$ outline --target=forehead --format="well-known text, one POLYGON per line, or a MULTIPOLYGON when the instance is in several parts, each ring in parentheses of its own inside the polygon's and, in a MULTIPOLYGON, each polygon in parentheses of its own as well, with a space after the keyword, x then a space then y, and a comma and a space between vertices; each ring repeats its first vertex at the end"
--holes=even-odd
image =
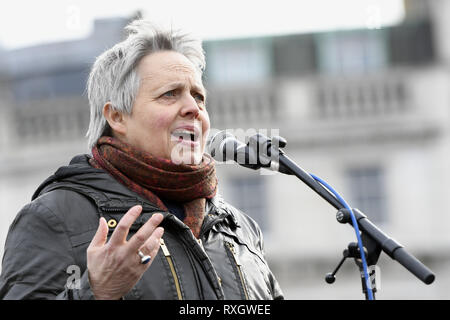
POLYGON ((188 59, 183 55, 174 51, 159 51, 146 56, 141 60, 138 66, 138 73, 141 81, 147 85, 158 87, 173 82, 178 82, 182 81, 198 87, 203 88, 200 73, 188 59))

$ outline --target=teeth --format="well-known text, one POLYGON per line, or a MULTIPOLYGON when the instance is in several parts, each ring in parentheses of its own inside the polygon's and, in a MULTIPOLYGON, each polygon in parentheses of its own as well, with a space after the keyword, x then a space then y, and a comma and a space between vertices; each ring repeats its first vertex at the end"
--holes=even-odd
POLYGON ((194 134, 194 132, 189 130, 177 130, 172 133, 174 134, 194 134))
POLYGON ((178 138, 180 137, 184 140, 190 140, 194 141, 197 140, 197 136, 195 133, 195 132, 188 130, 177 130, 173 132, 172 131, 172 135, 178 138))

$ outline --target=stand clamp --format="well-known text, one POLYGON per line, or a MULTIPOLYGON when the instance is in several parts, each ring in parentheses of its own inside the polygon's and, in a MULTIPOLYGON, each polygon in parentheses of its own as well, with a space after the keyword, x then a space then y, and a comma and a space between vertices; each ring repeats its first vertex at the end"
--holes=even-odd
MULTIPOLYGON (((381 253, 381 247, 371 238, 364 233, 363 232, 361 237, 363 242, 364 253, 369 267, 368 271, 372 290, 374 295, 376 291, 376 276, 375 271, 377 268, 376 264, 381 253)), ((347 258, 353 258, 361 273, 362 289, 367 299, 367 292, 366 283, 364 279, 363 269, 360 251, 358 244, 353 242, 348 245, 348 248, 343 251, 343 257, 332 273, 327 273, 325 280, 328 284, 334 283, 336 279, 335 275, 343 264, 347 258)), ((336 220, 341 224, 351 223, 351 219, 350 212, 346 209, 340 209, 336 214, 336 220)), ((353 210, 357 212, 357 209, 353 210)))

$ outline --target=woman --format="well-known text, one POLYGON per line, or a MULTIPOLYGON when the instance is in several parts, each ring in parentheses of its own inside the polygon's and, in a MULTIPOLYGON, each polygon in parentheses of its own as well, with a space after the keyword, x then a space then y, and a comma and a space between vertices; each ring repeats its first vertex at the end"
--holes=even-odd
POLYGON ((205 61, 200 42, 186 35, 158 30, 142 19, 128 25, 129 37, 97 58, 88 81, 88 96, 92 113, 88 134, 92 155, 81 155, 73 158, 69 165, 60 168, 37 189, 31 202, 20 211, 10 228, 6 243, 0 282, 0 297, 6 299, 276 299, 284 297, 264 257, 261 231, 253 220, 225 202, 218 196, 214 162, 204 151, 210 125, 205 103, 206 93, 201 79, 205 61))

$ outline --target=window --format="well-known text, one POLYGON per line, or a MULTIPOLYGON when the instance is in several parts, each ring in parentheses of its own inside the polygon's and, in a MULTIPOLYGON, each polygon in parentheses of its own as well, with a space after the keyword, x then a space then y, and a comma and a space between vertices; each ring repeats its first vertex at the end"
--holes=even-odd
POLYGON ((255 220, 263 231, 265 231, 267 227, 266 214, 267 216, 267 205, 266 201, 267 195, 265 182, 261 176, 254 177, 250 176, 235 178, 231 179, 231 185, 230 187, 232 200, 231 204, 245 213, 255 220))
POLYGON ((18 101, 31 101, 35 99, 45 99, 57 97, 74 96, 82 96, 85 86, 87 77, 84 71, 69 71, 65 72, 53 73, 37 75, 16 79, 13 84, 14 97, 18 101))
POLYGON ((345 74, 364 73, 384 68, 388 64, 387 43, 387 37, 384 30, 363 30, 365 31, 342 32, 319 34, 316 39, 317 42, 318 62, 319 69, 322 73, 340 75, 345 74))
POLYGON ((347 175, 350 193, 349 205, 354 208, 358 208, 360 210, 374 223, 385 223, 387 219, 386 207, 386 196, 384 184, 384 173, 382 169, 378 167, 368 167, 364 168, 354 168, 347 171, 347 175))
POLYGON ((227 85, 236 85, 246 83, 252 83, 264 81, 271 76, 272 62, 270 42, 262 40, 247 40, 245 41, 215 42, 205 46, 207 53, 207 77, 206 81, 216 85, 226 84, 227 85))

